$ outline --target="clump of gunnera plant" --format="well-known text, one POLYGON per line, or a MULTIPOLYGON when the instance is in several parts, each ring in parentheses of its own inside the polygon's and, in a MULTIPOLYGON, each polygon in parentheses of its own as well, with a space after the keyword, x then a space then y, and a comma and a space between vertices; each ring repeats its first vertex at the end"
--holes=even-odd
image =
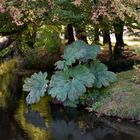
POLYGON ((69 45, 65 46, 64 53, 61 60, 55 63, 56 69, 55 73, 52 76, 50 80, 46 80, 47 76, 47 73, 41 73, 43 72, 32 74, 31 78, 27 78, 24 83, 23 88, 24 91, 28 91, 30 92, 26 99, 27 103, 30 104, 34 103, 39 101, 40 97, 44 95, 44 94, 47 88, 48 94, 57 99, 63 102, 73 102, 75 101, 86 92, 88 88, 96 88, 106 87, 116 80, 116 74, 112 72, 108 71, 107 67, 102 63, 98 60, 96 59, 101 50, 99 46, 95 45, 89 45, 84 42, 85 41, 78 40, 69 45))

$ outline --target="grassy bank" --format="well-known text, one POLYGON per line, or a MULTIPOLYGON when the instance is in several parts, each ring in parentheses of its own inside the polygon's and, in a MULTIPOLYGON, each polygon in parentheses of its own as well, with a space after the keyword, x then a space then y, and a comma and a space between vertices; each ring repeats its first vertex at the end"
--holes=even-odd
POLYGON ((100 95, 97 101, 93 103, 93 110, 99 113, 104 114, 110 116, 116 116, 122 118, 133 119, 140 120, 140 84, 137 84, 131 80, 136 75, 135 71, 128 71, 126 72, 122 72, 118 74, 118 78, 117 82, 116 82, 109 87, 102 90, 101 91, 100 95))

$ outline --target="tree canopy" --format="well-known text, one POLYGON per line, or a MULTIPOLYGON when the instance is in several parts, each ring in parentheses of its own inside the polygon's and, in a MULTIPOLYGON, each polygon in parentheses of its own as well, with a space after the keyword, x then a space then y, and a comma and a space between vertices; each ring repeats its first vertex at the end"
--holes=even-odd
MULTIPOLYGON (((16 35, 21 39, 22 34, 27 34, 23 36, 29 36, 30 39, 34 42, 36 34, 36 30, 43 25, 71 25, 75 27, 77 32, 85 32, 84 29, 86 25, 92 25, 95 29, 107 30, 108 34, 110 29, 114 32, 123 31, 123 26, 126 26, 130 28, 140 28, 140 1, 138 0, 81 0, 39 0, 41 1, 33 0, 0 0, 0 34, 3 36, 7 36, 16 35)), ((1 49, 5 47, 0 47, 1 49)), ((34 43, 32 43, 32 47, 34 43)))

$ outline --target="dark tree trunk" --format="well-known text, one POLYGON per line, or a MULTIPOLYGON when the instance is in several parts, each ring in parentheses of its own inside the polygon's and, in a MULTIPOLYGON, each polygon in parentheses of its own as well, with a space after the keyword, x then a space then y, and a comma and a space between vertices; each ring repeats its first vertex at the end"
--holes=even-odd
POLYGON ((28 42, 29 47, 34 48, 34 45, 36 41, 37 30, 35 25, 33 25, 33 32, 30 33, 29 31, 29 34, 30 38, 28 42))
POLYGON ((94 32, 94 42, 96 43, 97 42, 98 43, 100 41, 99 36, 100 34, 99 29, 96 25, 94 32))
POLYGON ((67 25, 67 30, 66 37, 64 38, 68 39, 68 42, 65 44, 70 44, 75 41, 74 36, 73 26, 70 24, 67 25))
POLYGON ((109 44, 111 42, 109 30, 105 30, 104 32, 103 30, 103 44, 109 44))
POLYGON ((104 46, 106 44, 108 44, 109 54, 109 61, 112 57, 112 46, 111 41, 110 34, 109 30, 104 30, 103 33, 103 42, 104 46))
POLYGON ((124 45, 123 34, 124 23, 122 22, 117 22, 119 23, 115 23, 114 26, 115 35, 116 39, 116 43, 114 49, 114 57, 117 58, 121 57, 122 55, 124 45))

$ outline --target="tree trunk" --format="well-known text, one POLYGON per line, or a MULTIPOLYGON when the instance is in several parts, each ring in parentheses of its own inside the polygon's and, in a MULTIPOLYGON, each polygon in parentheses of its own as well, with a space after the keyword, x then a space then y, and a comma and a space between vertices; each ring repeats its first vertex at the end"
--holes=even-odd
POLYGON ((105 30, 104 32, 103 30, 103 44, 109 44, 111 42, 109 30, 105 30))
POLYGON ((31 32, 29 32, 30 40, 29 38, 28 43, 29 47, 33 48, 34 50, 34 45, 36 41, 37 29, 35 25, 32 25, 33 31, 31 32))
POLYGON ((111 42, 110 33, 108 29, 106 30, 104 30, 103 33, 103 42, 104 46, 106 44, 108 44, 109 54, 109 61, 112 57, 112 46, 111 42))
POLYGON ((100 40, 99 37, 100 34, 99 29, 96 25, 95 27, 94 34, 94 41, 95 43, 99 43, 100 40))
POLYGON ((69 40, 68 41, 66 44, 70 44, 75 41, 74 36, 73 26, 70 24, 68 24, 67 27, 67 32, 65 38, 69 40))
POLYGON ((117 58, 121 57, 122 55, 124 45, 123 34, 124 23, 123 22, 119 22, 114 24, 114 29, 115 33, 116 43, 114 49, 114 57, 117 58))

